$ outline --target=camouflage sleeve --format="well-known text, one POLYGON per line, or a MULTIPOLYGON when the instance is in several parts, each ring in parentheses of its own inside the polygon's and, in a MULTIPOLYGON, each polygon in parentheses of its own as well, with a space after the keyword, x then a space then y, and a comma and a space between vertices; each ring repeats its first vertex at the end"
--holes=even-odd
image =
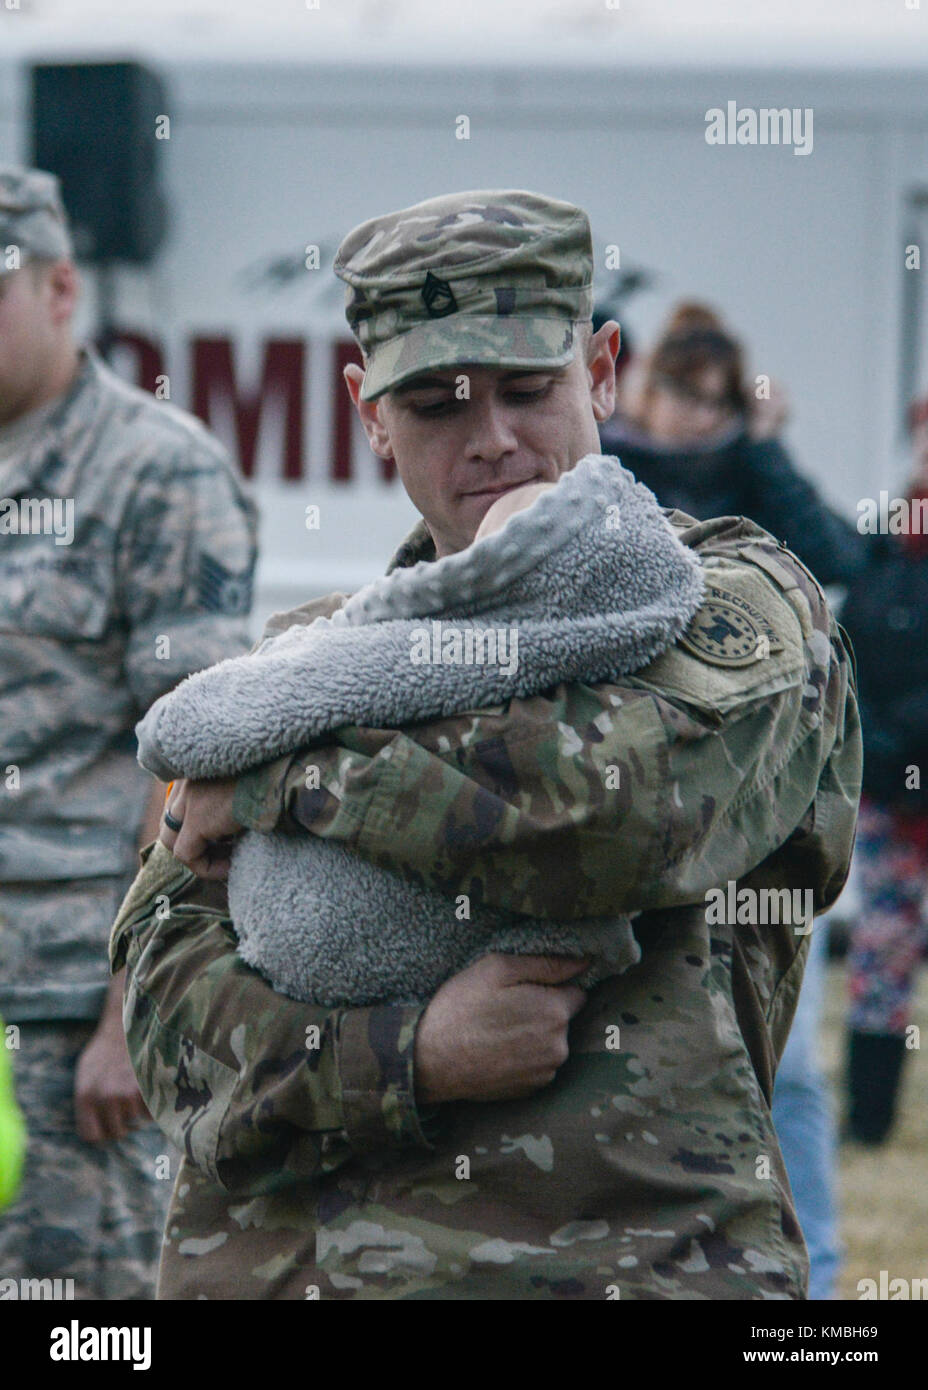
POLYGON ((220 446, 206 435, 201 439, 173 445, 165 458, 141 471, 120 536, 118 559, 120 608, 128 628, 126 676, 140 710, 144 709, 186 675, 249 649, 248 625, 256 554, 256 510, 220 446))
POLYGON ((148 1109, 175 1145, 225 1190, 255 1193, 331 1171, 355 1154, 414 1146, 429 1147, 436 1112, 417 1112, 413 1066, 415 1030, 423 1006, 325 1010, 279 995, 237 956, 223 885, 199 880, 157 842, 143 853, 143 866, 121 907, 112 932, 109 954, 112 972, 127 966, 124 1021, 131 1059, 148 1109))
POLYGON ((555 920, 666 907, 699 900, 709 887, 739 878, 791 836, 818 794, 824 799, 815 832, 817 848, 842 883, 847 870, 859 791, 860 736, 846 653, 839 641, 827 676, 800 664, 774 668, 769 688, 744 693, 740 672, 725 672, 727 700, 708 689, 704 700, 677 698, 667 692, 693 687, 691 671, 680 681, 667 664, 652 684, 632 676, 620 685, 562 685, 549 694, 399 732, 353 728, 339 729, 336 741, 269 764, 239 780, 234 804, 240 821, 265 832, 280 820, 341 843, 401 875, 423 877, 443 892, 555 920))

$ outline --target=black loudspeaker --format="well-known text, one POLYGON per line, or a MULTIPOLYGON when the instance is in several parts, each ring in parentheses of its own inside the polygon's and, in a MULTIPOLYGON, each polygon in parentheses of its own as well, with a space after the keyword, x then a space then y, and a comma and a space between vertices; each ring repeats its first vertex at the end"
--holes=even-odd
POLYGON ((167 93, 161 78, 137 63, 43 64, 32 67, 33 123, 33 166, 54 173, 61 181, 63 199, 70 218, 77 257, 96 264, 120 261, 146 264, 154 258, 167 229, 166 201, 159 185, 160 140, 156 135, 156 118, 167 115, 167 93))

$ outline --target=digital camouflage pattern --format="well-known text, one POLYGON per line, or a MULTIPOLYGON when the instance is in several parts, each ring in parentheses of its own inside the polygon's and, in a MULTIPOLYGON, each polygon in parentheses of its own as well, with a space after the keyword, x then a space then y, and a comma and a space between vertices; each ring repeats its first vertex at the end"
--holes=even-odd
MULTIPOLYGON (((17 1094, 27 1120, 28 1140, 22 1184, 17 1200, 0 1215, 0 1301, 13 1297, 9 1280, 30 1281, 24 1288, 31 1290, 37 1280, 53 1281, 46 1296, 68 1296, 66 1280, 72 1280, 74 1300, 149 1299, 153 1297, 161 1234, 179 1158, 156 1126, 149 1124, 130 1132, 123 1140, 99 1146, 86 1143, 77 1136, 73 1097, 76 1062, 94 1030, 89 1022, 19 1024, 18 1046, 7 1055, 13 1059, 17 1094)), ((21 1283, 14 1296, 36 1298, 43 1294, 24 1292, 21 1283)))
MULTIPOLYGON (((808 1262, 769 1111, 773 1078, 796 1004, 809 939, 801 926, 708 925, 704 893, 717 886, 810 888, 817 913, 834 903, 848 875, 863 759, 851 656, 816 582, 792 554, 743 517, 700 522, 669 512, 680 539, 697 551, 715 588, 769 641, 752 665, 732 663, 744 626, 719 627, 717 613, 696 615, 705 630, 694 650, 681 644, 620 685, 559 686, 546 695, 399 731, 358 728, 240 779, 235 805, 252 828, 302 824, 410 876, 497 906, 561 918, 645 909, 636 922, 642 962, 597 986, 570 1027, 570 1056, 551 1085, 520 1101, 416 1107, 413 1062, 417 1008, 318 1009, 278 996, 237 957, 222 884, 201 882, 155 845, 116 922, 111 942, 112 969, 128 965, 125 1026, 141 1089, 154 1116, 184 1152, 166 1232, 159 1288, 161 1298, 792 1299, 805 1296, 808 1262)), ((422 525, 395 557, 403 565, 435 555, 422 525)), ((337 608, 337 595, 272 620, 271 631, 337 608)))
POLYGON ((96 1018, 107 988, 106 941, 112 915, 134 871, 138 830, 152 782, 136 763, 133 726, 152 701, 188 673, 248 648, 247 618, 255 553, 255 512, 221 447, 194 418, 120 381, 90 350, 84 350, 73 386, 12 453, 0 448, 0 721, 4 734, 0 789, 0 1007, 8 1022, 34 1018, 96 1018))
POLYGON ((105 957, 105 933, 125 891, 126 875, 23 883, 0 883, 0 993, 10 1000, 8 1018, 21 1022, 26 1019, 99 1017, 108 980, 101 972, 100 956, 105 957))
POLYGON ((72 247, 58 179, 52 174, 40 170, 0 164, 0 275, 18 268, 16 260, 22 265, 33 259, 55 259, 72 257, 72 247), (7 253, 15 247, 20 254, 17 259, 7 253))
POLYGON ((505 190, 478 190, 440 196, 368 221, 355 228, 340 244, 333 267, 346 284, 346 317, 366 359, 361 398, 372 399, 420 372, 470 363, 502 368, 563 366, 573 358, 576 322, 591 320, 593 261, 590 225, 585 211, 571 204, 529 192, 505 190))

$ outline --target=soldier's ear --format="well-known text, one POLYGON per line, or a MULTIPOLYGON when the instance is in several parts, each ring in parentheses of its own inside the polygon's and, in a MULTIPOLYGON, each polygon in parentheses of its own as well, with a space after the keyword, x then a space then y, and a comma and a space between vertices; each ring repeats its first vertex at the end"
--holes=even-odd
POLYGON ((591 337, 588 345, 586 366, 594 418, 598 421, 605 421, 611 417, 615 408, 615 363, 621 343, 621 329, 616 321, 608 320, 591 337))
POLYGON ((381 397, 375 401, 366 401, 362 399, 360 393, 364 377, 364 370, 356 364, 350 363, 343 368, 343 376, 352 401, 355 406, 373 452, 379 457, 385 459, 393 459, 394 454, 388 426, 382 417, 381 406, 386 397, 381 397))
POLYGON ((44 278, 48 288, 50 311, 54 324, 58 327, 68 324, 73 316, 79 295, 80 284, 76 269, 73 263, 65 258, 50 264, 45 271, 44 278))

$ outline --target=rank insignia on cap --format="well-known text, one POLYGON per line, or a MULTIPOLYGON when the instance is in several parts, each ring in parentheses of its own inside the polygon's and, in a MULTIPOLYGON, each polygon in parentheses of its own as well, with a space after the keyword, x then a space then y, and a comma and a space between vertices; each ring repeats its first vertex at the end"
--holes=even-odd
POLYGON ((439 318, 458 311, 458 307, 451 287, 447 282, 429 271, 421 292, 428 314, 434 318, 439 318))
POLYGON ((737 594, 709 585, 707 589, 708 599, 698 611, 688 629, 680 639, 682 645, 695 654, 715 665, 734 667, 746 666, 784 649, 783 645, 763 612, 737 594))
POLYGON ((250 568, 237 573, 230 570, 209 555, 202 555, 200 565, 198 591, 199 605, 208 611, 236 616, 245 615, 250 611, 252 594, 252 573, 250 568))

